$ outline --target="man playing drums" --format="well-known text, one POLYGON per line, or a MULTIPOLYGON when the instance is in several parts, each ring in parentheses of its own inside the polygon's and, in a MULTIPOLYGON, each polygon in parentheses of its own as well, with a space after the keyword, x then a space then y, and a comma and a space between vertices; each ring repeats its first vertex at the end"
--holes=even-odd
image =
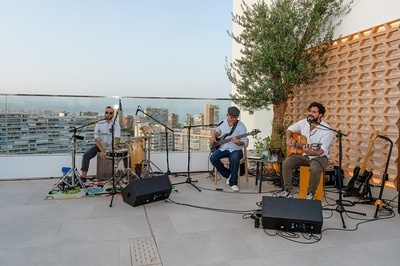
MULTIPOLYGON (((110 106, 105 107, 105 119, 96 123, 94 135, 95 145, 87 150, 84 154, 82 160, 82 166, 81 168, 83 181, 86 182, 87 173, 89 166, 90 160, 96 156, 99 151, 100 155, 103 160, 107 159, 106 154, 107 150, 112 150, 112 133, 113 119, 114 109, 110 106)), ((119 124, 115 122, 114 127, 114 151, 120 150, 118 146, 121 138, 121 129, 119 124)), ((124 164, 126 168, 127 162, 126 158, 124 159, 124 164)))

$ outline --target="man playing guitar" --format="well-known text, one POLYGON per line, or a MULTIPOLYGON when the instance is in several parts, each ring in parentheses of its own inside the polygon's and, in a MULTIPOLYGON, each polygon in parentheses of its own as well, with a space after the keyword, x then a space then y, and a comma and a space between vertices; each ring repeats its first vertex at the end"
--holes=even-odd
POLYGON ((288 150, 292 149, 296 150, 298 146, 294 137, 295 133, 301 134, 305 138, 305 143, 301 143, 301 149, 299 153, 295 152, 282 163, 282 168, 284 183, 284 197, 288 198, 294 196, 291 194, 292 186, 293 171, 302 166, 310 166, 310 176, 307 194, 307 199, 312 199, 319 184, 321 172, 325 170, 326 165, 328 164, 329 148, 333 140, 333 131, 329 130, 329 126, 326 122, 322 121, 322 117, 325 113, 326 109, 321 103, 313 102, 308 107, 308 113, 307 118, 300 120, 289 127, 286 133, 286 142, 288 150), (324 126, 324 127, 318 125, 320 124, 324 126))
POLYGON ((210 139, 210 144, 212 145, 217 142, 219 137, 224 138, 230 138, 230 141, 223 144, 216 150, 213 153, 210 158, 211 163, 216 167, 218 171, 227 181, 232 190, 235 192, 239 192, 238 183, 238 171, 240 164, 240 160, 243 156, 243 148, 247 145, 248 141, 247 137, 245 137, 247 131, 245 126, 239 119, 240 110, 236 107, 233 106, 228 108, 227 115, 227 119, 220 123, 215 132, 210 139), (222 158, 229 158, 229 169, 225 167, 220 160, 222 158), (239 135, 243 135, 244 137, 238 139, 239 135))

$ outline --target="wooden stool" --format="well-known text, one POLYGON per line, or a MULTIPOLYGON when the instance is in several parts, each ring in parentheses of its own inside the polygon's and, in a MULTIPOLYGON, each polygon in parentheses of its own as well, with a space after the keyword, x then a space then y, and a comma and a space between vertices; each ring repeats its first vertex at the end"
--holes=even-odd
POLYGON ((112 177, 114 168, 112 164, 112 160, 107 159, 105 160, 101 159, 100 153, 97 153, 97 168, 96 179, 100 181, 104 181, 108 180, 112 177))
MULTIPOLYGON (((301 166, 300 169, 300 175, 299 194, 299 198, 304 199, 306 198, 309 184, 309 176, 310 178, 309 166, 301 166)), ((325 172, 326 171, 323 171, 320 176, 320 181, 313 198, 314 200, 318 200, 322 201, 322 199, 324 195, 325 172)))

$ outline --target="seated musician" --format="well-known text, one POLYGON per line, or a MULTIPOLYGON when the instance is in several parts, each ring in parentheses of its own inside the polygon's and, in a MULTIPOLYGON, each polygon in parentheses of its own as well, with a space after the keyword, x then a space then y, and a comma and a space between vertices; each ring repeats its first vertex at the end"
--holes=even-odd
POLYGON ((223 144, 217 149, 213 153, 210 158, 210 160, 213 165, 224 178, 226 178, 226 182, 234 192, 239 192, 238 183, 238 172, 240 165, 240 159, 243 158, 243 148, 247 145, 248 141, 247 137, 237 138, 235 136, 246 134, 246 127, 242 122, 238 120, 240 111, 237 107, 232 106, 228 108, 227 115, 227 119, 221 122, 217 128, 215 133, 210 137, 210 145, 218 144, 217 141, 220 136, 222 140, 230 138, 231 140, 223 144), (222 158, 229 158, 229 169, 225 167, 223 163, 219 160, 222 158))
MULTIPOLYGON (((94 135, 95 145, 87 150, 84 154, 82 160, 82 164, 81 168, 83 181, 85 182, 87 177, 87 173, 89 166, 90 160, 96 156, 99 151, 100 155, 103 160, 106 160, 106 152, 112 150, 112 133, 111 129, 113 125, 114 121, 113 122, 114 109, 110 106, 105 107, 105 119, 96 123, 94 135)), ((118 147, 121 137, 121 129, 119 124, 115 122, 114 127, 114 149, 115 151, 119 149, 118 147)), ((127 161, 128 160, 124 159, 124 164, 126 168, 127 165, 127 161)))
POLYGON ((314 102, 308 106, 308 113, 307 118, 298 121, 288 127, 286 134, 286 143, 289 151, 294 149, 294 153, 283 161, 282 168, 284 183, 284 192, 283 197, 289 198, 293 197, 292 192, 292 180, 294 171, 301 166, 309 166, 310 173, 309 184, 307 194, 307 199, 312 199, 319 184, 321 171, 324 171, 328 163, 329 152, 329 148, 333 140, 333 131, 329 129, 329 125, 325 122, 321 120, 326 110, 322 103, 314 102), (296 143, 293 137, 295 133, 300 134, 304 140, 303 143, 296 143), (320 125, 328 127, 326 128, 320 125))

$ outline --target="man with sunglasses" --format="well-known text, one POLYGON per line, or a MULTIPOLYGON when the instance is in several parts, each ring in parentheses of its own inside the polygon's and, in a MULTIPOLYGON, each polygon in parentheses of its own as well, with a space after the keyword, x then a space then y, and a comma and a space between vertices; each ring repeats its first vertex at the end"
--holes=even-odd
MULTIPOLYGON (((82 166, 81 168, 83 181, 86 181, 87 173, 89 166, 90 160, 96 156, 99 151, 100 155, 103 160, 106 160, 106 151, 112 149, 112 130, 114 109, 110 105, 105 108, 104 120, 100 121, 95 125, 95 129, 94 136, 95 145, 87 150, 84 154, 82 160, 82 166)), ((121 129, 119 124, 115 122, 114 127, 114 150, 118 150, 119 148, 118 146, 120 141, 121 133, 121 129)), ((126 164, 125 159, 123 164, 126 164)))
POLYGON ((231 139, 230 141, 223 144, 216 150, 213 153, 210 158, 211 163, 215 166, 218 171, 226 180, 226 182, 234 192, 239 192, 238 183, 238 172, 240 165, 240 159, 243 158, 243 149, 248 143, 247 137, 237 138, 235 136, 246 134, 247 129, 243 123, 239 119, 240 110, 236 107, 233 106, 228 108, 227 115, 227 119, 222 121, 217 128, 215 133, 210 137, 210 145, 217 143, 219 136, 222 139, 231 139), (229 158, 229 169, 225 167, 223 163, 219 160, 222 158, 229 158))

